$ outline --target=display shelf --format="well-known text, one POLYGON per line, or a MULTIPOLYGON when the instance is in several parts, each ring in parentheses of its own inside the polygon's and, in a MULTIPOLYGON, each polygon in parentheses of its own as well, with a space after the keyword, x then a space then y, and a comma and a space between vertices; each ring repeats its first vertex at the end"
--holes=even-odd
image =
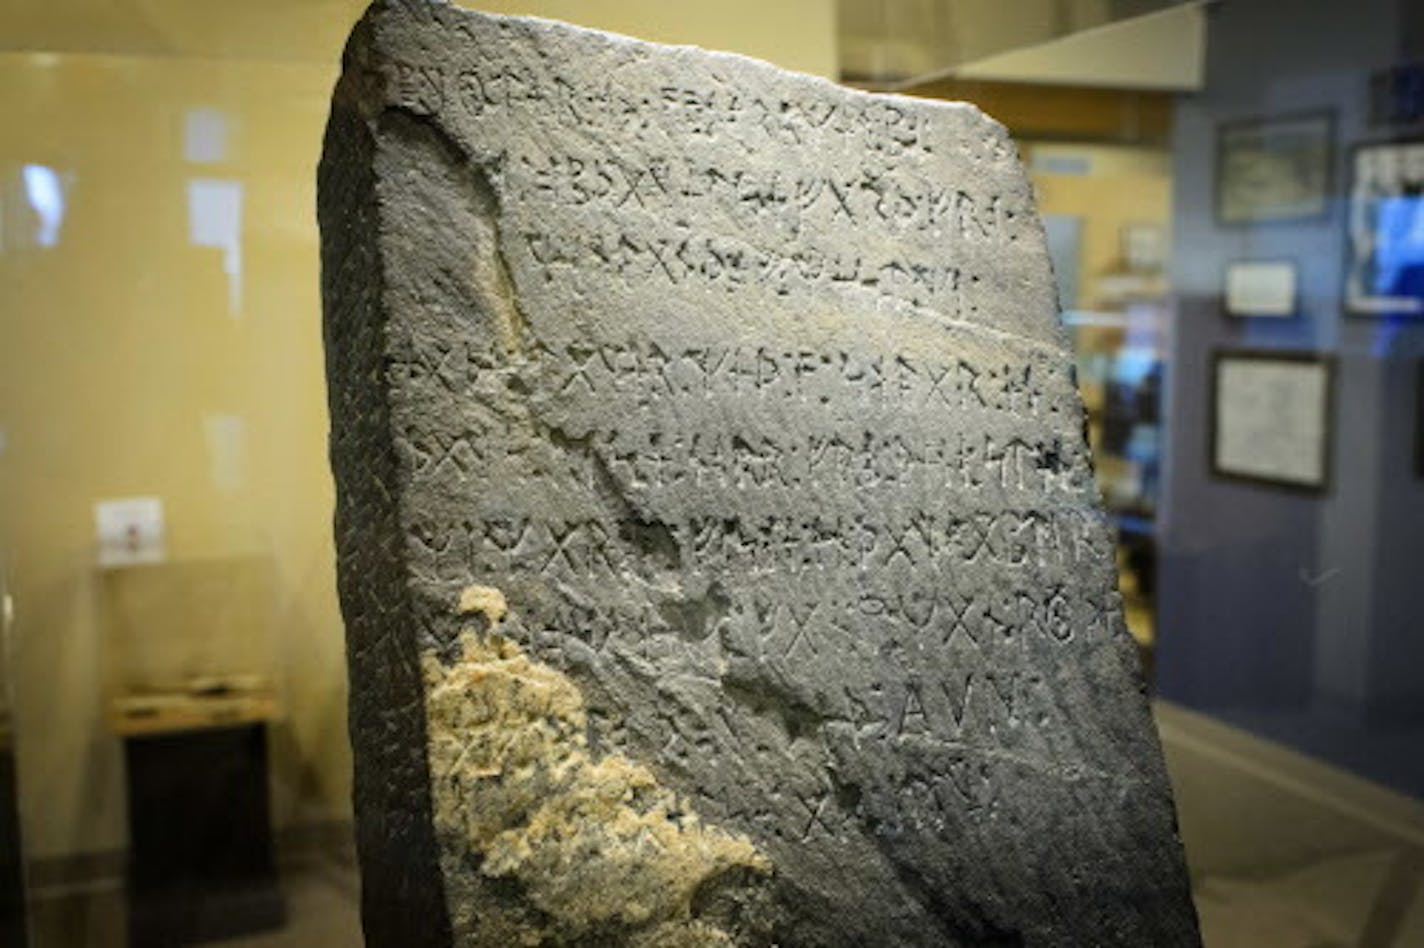
POLYGON ((108 722, 111 732, 123 737, 188 731, 274 721, 281 717, 282 707, 275 693, 265 691, 250 693, 201 694, 183 692, 134 694, 114 698, 110 704, 108 722))

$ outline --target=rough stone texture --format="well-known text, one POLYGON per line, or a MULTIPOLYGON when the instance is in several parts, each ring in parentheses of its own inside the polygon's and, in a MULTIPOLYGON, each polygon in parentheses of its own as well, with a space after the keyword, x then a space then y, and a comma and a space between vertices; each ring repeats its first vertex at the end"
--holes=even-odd
POLYGON ((1197 936, 1165 773, 1114 586, 1113 539, 1097 503, 1043 241, 1025 178, 1004 130, 969 106, 861 94, 735 56, 652 45, 537 20, 484 17, 432 2, 377 2, 351 36, 319 170, 323 273, 342 604, 348 628, 364 921, 370 946, 638 945, 1196 945, 1197 936))

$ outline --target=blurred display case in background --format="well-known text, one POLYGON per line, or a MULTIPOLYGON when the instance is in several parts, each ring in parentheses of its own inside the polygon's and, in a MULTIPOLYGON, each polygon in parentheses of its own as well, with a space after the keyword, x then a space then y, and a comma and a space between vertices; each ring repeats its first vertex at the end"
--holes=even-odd
POLYGON ((189 943, 268 929, 284 921, 284 907, 277 880, 269 796, 268 729, 281 715, 275 635, 275 568, 270 556, 237 556, 183 561, 129 564, 102 569, 101 581, 109 728, 124 741, 129 826, 128 889, 128 943, 131 948, 189 943))
POLYGON ((24 858, 21 837, 11 682, 11 631, 14 606, 8 589, 4 557, 0 554, 0 945, 22 946, 28 944, 24 858))
POLYGON ((108 720, 111 731, 124 737, 273 721, 281 717, 273 611, 275 590, 274 564, 268 556, 247 556, 121 566, 102 570, 108 720))
POLYGON ((1164 367, 1162 334, 1167 323, 1165 300, 1133 300, 1116 312, 1065 311, 1064 318, 1074 340, 1079 387, 1083 398, 1098 485, 1118 536, 1119 580, 1127 623, 1149 662, 1154 636, 1153 598, 1156 561, 1156 521, 1161 470, 1162 387, 1164 367))

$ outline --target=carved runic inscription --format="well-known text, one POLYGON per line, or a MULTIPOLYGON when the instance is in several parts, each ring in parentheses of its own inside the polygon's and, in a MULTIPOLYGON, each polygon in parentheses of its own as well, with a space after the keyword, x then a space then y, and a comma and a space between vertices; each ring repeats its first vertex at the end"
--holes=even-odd
POLYGON ((634 945, 1195 945, 1197 937, 1166 778, 1116 594, 1112 533, 1098 504, 1041 230, 1016 153, 1004 130, 970 106, 863 94, 735 56, 648 44, 543 21, 483 16, 425 0, 376 3, 353 33, 334 100, 318 182, 340 586, 349 645, 357 818, 367 943, 376 946, 634 945))

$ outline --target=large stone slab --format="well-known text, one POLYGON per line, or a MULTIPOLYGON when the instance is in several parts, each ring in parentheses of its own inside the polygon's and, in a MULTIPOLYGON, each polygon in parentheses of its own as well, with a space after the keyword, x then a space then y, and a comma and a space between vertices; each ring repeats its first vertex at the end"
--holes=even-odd
POLYGON ((732 55, 663 47, 547 22, 476 15, 436 3, 375 4, 350 39, 319 169, 323 272, 342 606, 348 626, 357 818, 369 945, 1191 945, 1198 941, 1167 782, 1116 590, 1112 536, 1097 503, 1043 239, 1026 180, 1005 130, 970 106, 863 94, 732 55))

